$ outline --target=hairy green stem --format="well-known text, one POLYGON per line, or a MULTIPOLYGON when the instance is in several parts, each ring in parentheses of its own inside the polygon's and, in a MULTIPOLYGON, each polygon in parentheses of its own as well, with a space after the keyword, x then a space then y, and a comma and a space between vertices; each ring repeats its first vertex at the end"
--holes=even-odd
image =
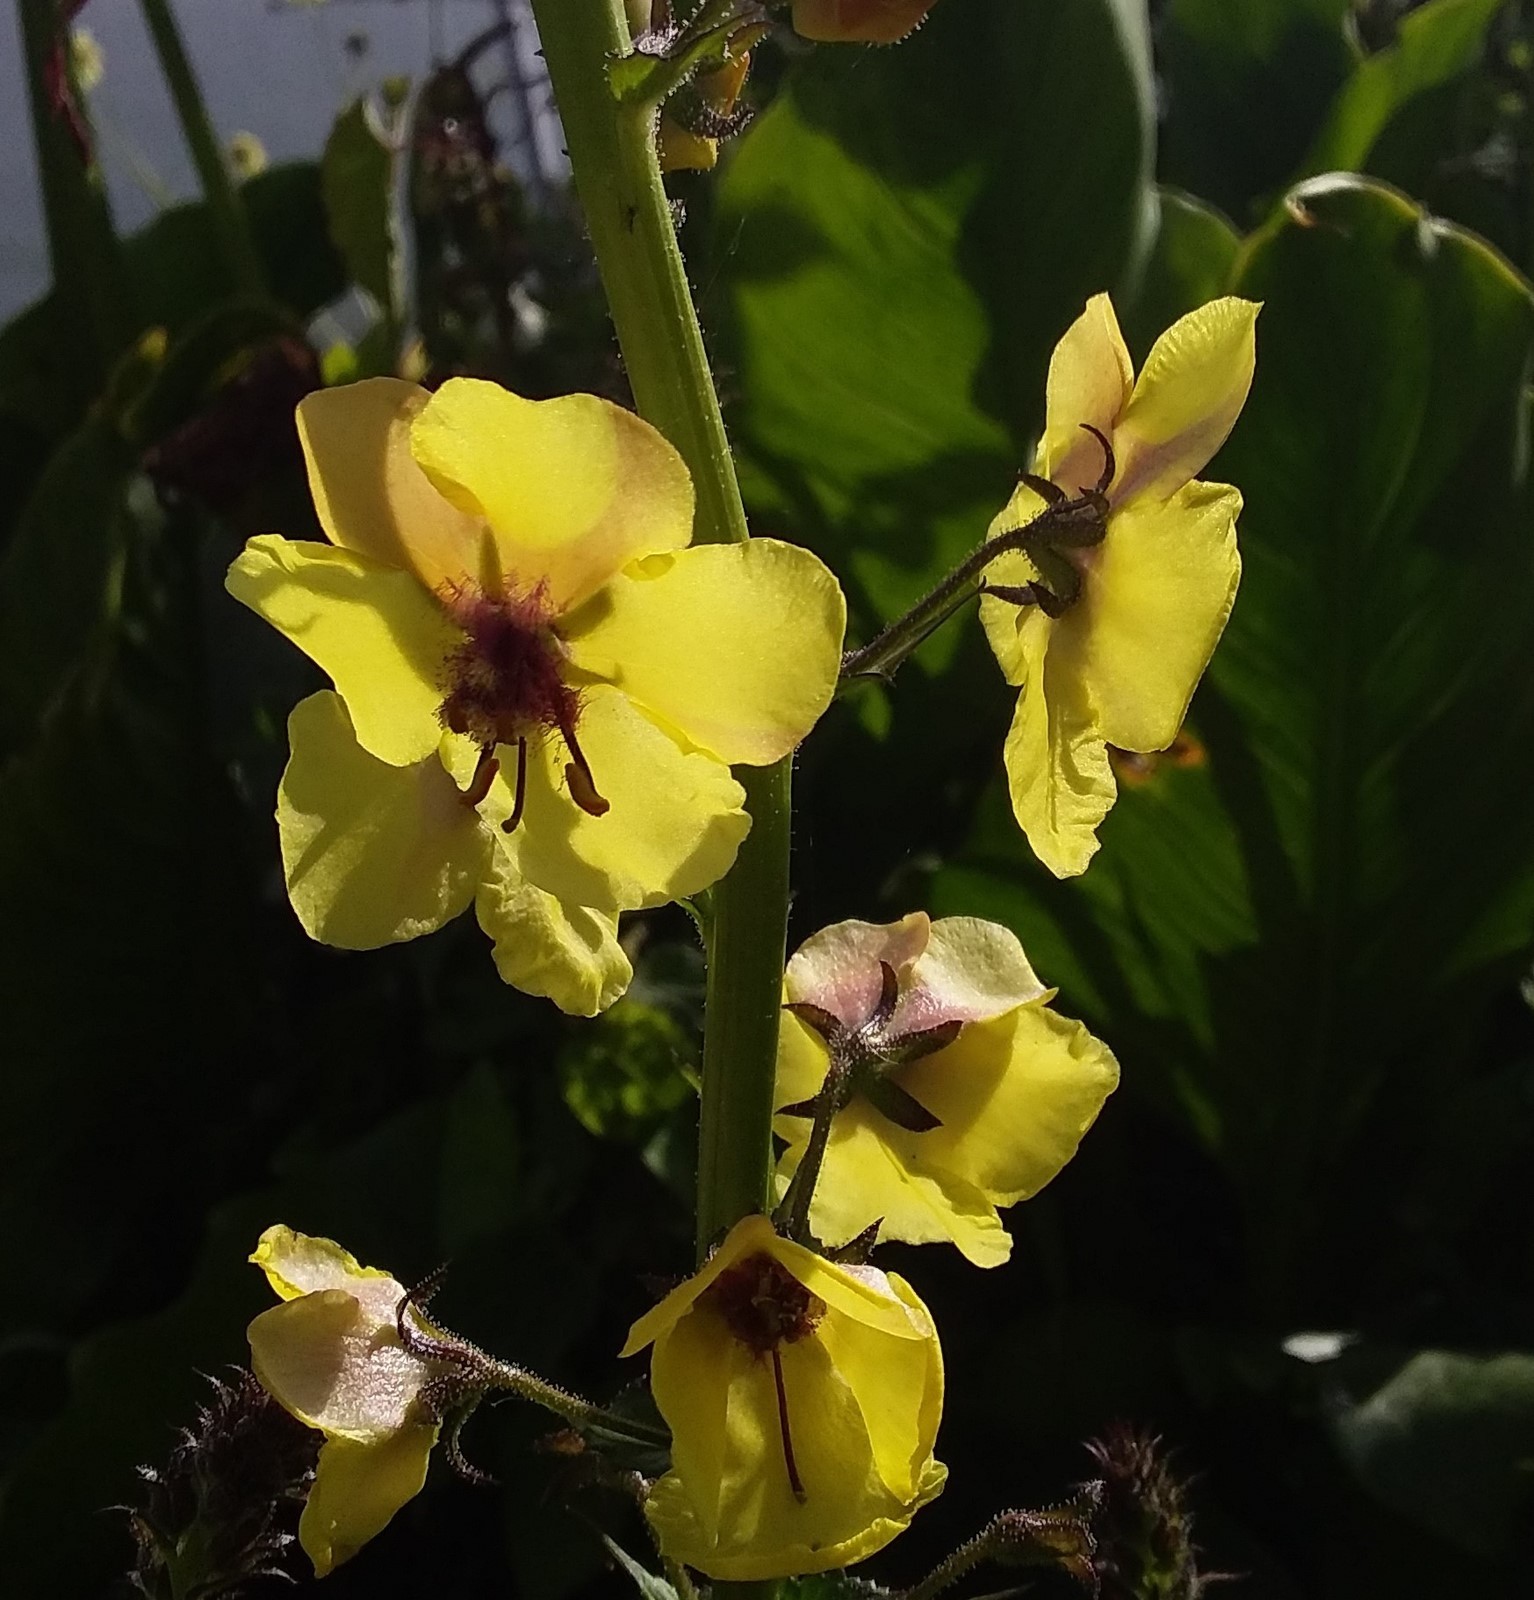
POLYGON ((235 187, 209 116, 169 0, 141 0, 142 10, 198 176, 224 266, 235 288, 259 296, 265 293, 264 277, 254 244, 243 202, 235 187))
MULTIPOLYGON (((680 451, 691 473, 697 496, 697 537, 706 541, 736 541, 749 537, 734 467, 655 152, 653 109, 616 103, 608 84, 607 63, 631 46, 624 0, 534 0, 534 9, 581 201, 638 409, 680 451)), ((742 1217, 769 1207, 772 1101, 789 889, 790 762, 739 772, 753 826, 729 875, 712 891, 699 1151, 697 1244, 700 1260, 720 1234, 742 1217)))

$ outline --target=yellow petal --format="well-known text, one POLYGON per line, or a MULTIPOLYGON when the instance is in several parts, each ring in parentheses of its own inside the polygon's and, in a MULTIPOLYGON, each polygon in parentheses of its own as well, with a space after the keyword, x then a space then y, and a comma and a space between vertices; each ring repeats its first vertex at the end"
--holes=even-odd
POLYGON ((298 404, 297 424, 319 522, 333 543, 391 567, 412 571, 430 591, 476 579, 483 525, 444 498, 422 472, 411 451, 411 424, 430 399, 429 393, 415 384, 384 376, 313 393, 298 404))
POLYGON ((1020 1007, 1006 1016, 966 1028, 951 1046, 902 1070, 899 1083, 943 1123, 939 1128, 919 1135, 891 1126, 888 1141, 898 1157, 914 1168, 951 1173, 976 1186, 999 1205, 1009 1205, 1036 1193, 1057 1175, 1074 1153, 1118 1081, 1119 1071, 1114 1055, 1081 1024, 1038 1004, 1020 1007))
POLYGON ((564 902, 524 881, 508 849, 496 848, 489 871, 477 891, 476 908, 480 926, 494 943, 494 959, 501 979, 524 992, 549 998, 568 1014, 591 1017, 606 1009, 623 994, 632 978, 632 968, 617 938, 617 917, 564 902))
POLYGON ((745 544, 699 546, 638 562, 610 582, 562 628, 576 665, 611 682, 680 731, 690 741, 730 763, 769 764, 792 751, 828 706, 839 675, 846 605, 833 574, 811 553, 772 539, 753 539, 745 544))
POLYGON ((717 1537, 728 1442, 727 1423, 733 1380, 755 1359, 752 1353, 731 1336, 718 1315, 695 1305, 657 1341, 651 1368, 651 1394, 672 1432, 672 1461, 674 1469, 689 1485, 693 1509, 709 1542, 717 1537))
POLYGON ((337 548, 264 535, 251 539, 228 571, 227 590, 283 633, 327 673, 346 702, 360 743, 379 759, 401 767, 435 752, 443 732, 437 714, 444 695, 439 679, 445 659, 462 637, 436 602, 411 575, 337 548))
POLYGON ((431 1373, 427 1365, 401 1348, 394 1318, 404 1290, 391 1280, 373 1281, 354 1292, 327 1288, 286 1301, 258 1315, 248 1326, 253 1369, 265 1389, 299 1420, 330 1435, 368 1442, 396 1432, 412 1420, 414 1400, 431 1373))
POLYGON ((827 1317, 816 1332, 835 1369, 847 1383, 858 1402, 882 1482, 900 1501, 910 1500, 918 1494, 924 1468, 932 1456, 943 1404, 943 1370, 941 1349, 930 1313, 904 1280, 880 1273, 891 1293, 898 1296, 923 1334, 918 1340, 894 1342, 852 1319, 827 1317))
POLYGON ((1260 305, 1230 296, 1210 302, 1185 316, 1162 334, 1152 349, 1113 437, 1119 469, 1112 491, 1115 506, 1139 496, 1161 499, 1196 477, 1225 440, 1245 402, 1252 380, 1255 358, 1255 323, 1260 305))
POLYGON ((895 43, 909 35, 927 14, 935 0, 794 0, 793 27, 802 38, 826 42, 895 43))
MULTIPOLYGON (((1042 636, 1047 636, 1049 619, 1035 606, 1020 606, 982 594, 979 608, 982 625, 1008 683, 1018 687, 1026 681, 1028 660, 1031 654, 1043 648, 1042 636)), ((1026 525, 1044 509, 1045 501, 1031 489, 1021 483, 988 529, 988 540, 1026 525)), ((1009 551, 995 558, 985 574, 988 584, 1024 586, 1040 575, 1019 552, 1009 551)))
POLYGON ((277 1224, 265 1229, 249 1261, 263 1270, 272 1289, 285 1301, 323 1289, 340 1289, 351 1292, 365 1280, 395 1281, 387 1273, 360 1265, 352 1255, 330 1239, 300 1233, 285 1225, 277 1224))
POLYGON ((433 932, 466 909, 488 865, 489 835, 435 755, 406 768, 377 760, 357 744, 339 697, 321 692, 299 703, 289 717, 290 758, 278 795, 277 816, 285 878, 293 908, 310 937, 346 949, 368 949, 433 932))
MULTIPOLYGON (((783 1012, 780 1021, 777 1051, 774 1102, 776 1108, 812 1099, 822 1086, 829 1062, 826 1048, 816 1033, 789 1012, 783 1012)), ((806 1130, 808 1119, 798 1119, 806 1130)), ((782 1119, 787 1126, 796 1119, 782 1119)))
POLYGON ((770 1220, 764 1215, 750 1215, 736 1223, 699 1271, 672 1290, 654 1307, 633 1324, 620 1354, 621 1359, 632 1356, 673 1327, 723 1272, 745 1258, 768 1248, 778 1239, 770 1220))
POLYGON ((1065 333, 1052 355, 1047 382, 1046 425, 1034 469, 1070 492, 1096 484, 1104 463, 1101 445, 1083 430, 1089 424, 1113 440, 1117 420, 1130 399, 1134 378, 1132 363, 1108 295, 1100 293, 1089 300, 1081 316, 1065 333))
MULTIPOLYGON (((926 1160, 916 1140, 914 1156, 904 1142, 897 1151, 890 1136, 902 1133, 863 1101, 856 1101, 836 1118, 811 1209, 811 1230, 830 1247, 845 1244, 878 1221, 881 1239, 915 1243, 952 1243, 973 1263, 984 1268, 999 1265, 1010 1258, 1012 1243, 989 1197, 970 1182, 926 1160)), ((797 1140, 785 1150, 779 1169, 780 1180, 790 1178, 802 1156, 808 1123, 790 1131, 790 1119, 779 1119, 775 1131, 797 1140)))
POLYGON ((551 734, 529 756, 525 812, 518 846, 521 868, 528 880, 564 901, 607 912, 661 904, 707 887, 727 872, 750 825, 742 791, 722 762, 703 752, 687 750, 617 690, 599 684, 583 692, 577 734, 598 790, 611 808, 599 818, 587 814, 571 799, 564 775, 568 755, 562 739, 551 734))
POLYGON ((342 1439, 329 1439, 320 1452, 315 1481, 310 1490, 299 1524, 299 1542, 313 1563, 316 1576, 321 1578, 349 1559, 385 1527, 397 1511, 424 1487, 430 1451, 439 1433, 436 1426, 416 1425, 377 1443, 362 1444, 342 1439))
POLYGON ((880 999, 882 984, 881 962, 890 966, 899 977, 906 975, 927 947, 933 926, 924 912, 914 912, 894 924, 874 924, 852 919, 828 926, 809 937, 788 962, 785 974, 785 992, 790 1001, 811 1003, 830 1013, 850 1029, 865 1024, 880 999))
POLYGON ((1116 799, 1116 787, 1103 738, 1079 677, 1070 670, 1061 671, 1052 648, 1029 656, 1028 673, 1006 741, 1005 762, 1014 812, 1037 857, 1058 877, 1076 876, 1085 870, 1098 845, 1096 830, 1116 799))
POLYGON ((897 1032, 922 1030, 952 1019, 969 1023, 996 1017, 1046 993, 1033 971, 1020 942, 1010 929, 975 917, 949 917, 933 922, 927 947, 913 965, 890 1026, 897 1032))
POLYGON ((1111 517, 1107 536, 1098 548, 1080 599, 1055 625, 1050 642, 1050 667, 1078 677, 1095 711, 1103 739, 1121 748, 1142 752, 1163 749, 1176 737, 1194 690, 1211 657, 1234 603, 1241 568, 1234 531, 1242 500, 1239 491, 1216 483, 1188 483, 1166 500, 1138 497, 1111 517))
POLYGON ((453 378, 438 390, 412 425, 414 457, 438 490, 467 515, 484 518, 492 529, 504 578, 523 593, 545 584, 547 597, 558 613, 586 598, 635 557, 682 547, 691 539, 693 487, 680 456, 655 430, 631 413, 589 394, 532 402, 481 379, 453 378))

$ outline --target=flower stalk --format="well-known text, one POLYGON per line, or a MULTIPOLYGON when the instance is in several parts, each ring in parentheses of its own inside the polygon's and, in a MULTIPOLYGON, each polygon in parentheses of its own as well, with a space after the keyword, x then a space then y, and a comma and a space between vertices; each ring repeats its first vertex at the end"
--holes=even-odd
MULTIPOLYGON (((534 0, 533 7, 579 195, 638 410, 672 442, 687 463, 697 494, 696 533, 701 542, 741 541, 749 536, 733 462, 656 155, 652 104, 618 104, 609 85, 608 65, 633 48, 625 0, 534 0)), ((712 893, 700 1130, 697 1229, 699 1259, 738 1218, 766 1208, 770 1187, 772 1099, 789 887, 790 761, 739 771, 753 825, 733 869, 712 893)))

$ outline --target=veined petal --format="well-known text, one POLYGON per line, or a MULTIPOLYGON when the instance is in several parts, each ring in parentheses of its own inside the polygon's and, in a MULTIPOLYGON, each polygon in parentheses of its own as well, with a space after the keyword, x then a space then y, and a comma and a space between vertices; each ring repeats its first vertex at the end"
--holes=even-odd
POLYGON ((265 1389, 297 1419, 332 1436, 370 1443, 396 1432, 411 1422, 413 1401, 430 1375, 427 1365, 403 1349, 398 1340, 393 1317, 404 1291, 397 1284, 376 1282, 360 1293, 337 1289, 320 1290, 279 1304, 253 1318, 248 1330, 253 1369, 265 1389))
POLYGON ((272 1289, 285 1301, 324 1289, 340 1289, 352 1292, 366 1280, 382 1280, 393 1285, 394 1281, 386 1272, 362 1266, 353 1255, 328 1238, 305 1235, 279 1223, 264 1230, 249 1260, 263 1270, 272 1289))
POLYGON ((564 903, 523 879, 509 849, 501 846, 493 851, 490 867, 477 892, 476 907, 480 926, 494 943, 494 959, 501 979, 524 992, 546 997, 571 1015, 595 1016, 622 996, 632 978, 632 967, 617 939, 617 915, 595 912, 586 907, 564 903))
POLYGON ((1113 440, 1117 420, 1131 398, 1134 379, 1133 366, 1108 294, 1095 295, 1056 346, 1051 359, 1047 381, 1046 426, 1037 455, 1035 470, 1070 493, 1097 483, 1104 462, 1100 443, 1083 430, 1089 424, 1113 440))
POLYGON ((277 817, 286 885, 296 914, 311 938, 345 949, 367 949, 414 938, 439 928, 466 909, 487 867, 491 845, 488 833, 434 753, 411 766, 392 766, 371 756, 355 739, 340 697, 323 691, 299 703, 289 717, 290 758, 278 794, 277 817))
POLYGON ((1005 747, 1005 762, 1014 812, 1037 857, 1059 878, 1081 874, 1098 848, 1096 830, 1115 801, 1116 787, 1102 735, 1078 678, 1057 666, 1052 649, 1029 657, 1027 682, 1023 685, 1005 747))
POLYGON ((599 818, 583 812, 569 795, 563 771, 569 757, 562 739, 551 735, 529 752, 528 779, 518 858, 526 879, 562 900, 606 912, 660 904, 693 893, 717 881, 728 870, 751 823, 743 808, 744 794, 725 764, 705 752, 686 750, 620 691, 598 684, 583 692, 577 734, 597 787, 611 808, 599 818))
POLYGON ((826 709, 837 681, 845 623, 845 601, 834 577, 817 557, 792 545, 765 538, 738 544, 698 546, 636 562, 609 583, 561 628, 577 666, 604 678, 675 727, 689 740, 729 763, 768 764, 791 752, 826 709))
POLYGON ((387 565, 413 572, 429 591, 477 580, 484 525, 445 499, 422 472, 411 451, 411 425, 430 399, 430 393, 416 384, 382 376, 312 393, 297 405, 297 425, 319 522, 333 543, 387 565))
MULTIPOLYGON (((894 924, 878 925, 851 919, 820 930, 803 943, 788 962, 785 975, 785 993, 791 1002, 809 1002, 834 1015, 844 1026, 855 1029, 866 1022, 880 998, 882 982, 881 961, 903 976, 927 947, 933 926, 924 912, 913 912, 894 924)), ((779 1101, 790 1105, 794 1096, 779 1101)))
POLYGON ((1022 1006, 1006 1016, 965 1029, 951 1046, 902 1070, 900 1083, 942 1122, 939 1128, 917 1135, 891 1126, 889 1144, 907 1164, 951 1173, 981 1189, 998 1205, 1009 1205, 1037 1193, 1064 1168, 1119 1080, 1119 1067, 1110 1050, 1080 1023, 1060 1016, 1042 1004, 1022 1006))
POLYGON ((1112 492, 1115 505, 1124 505, 1137 497, 1164 498, 1197 476, 1227 437, 1246 400, 1254 372, 1256 303, 1229 296, 1209 302, 1178 320, 1154 344, 1113 437, 1119 469, 1112 492))
POLYGON ((361 1547, 383 1530, 395 1513, 424 1487, 430 1452, 440 1431, 433 1425, 413 1425, 386 1439, 366 1444, 340 1438, 328 1440, 321 1450, 316 1473, 299 1524, 299 1542, 312 1561, 317 1577, 323 1577, 356 1554, 361 1547))
POLYGON ((1196 686, 1211 657, 1234 603, 1241 568, 1234 527, 1242 504, 1240 491, 1223 485, 1193 481, 1164 501, 1141 495, 1113 514, 1078 603, 1055 624, 1050 641, 1050 667, 1078 677, 1096 714, 1103 739, 1121 748, 1144 752, 1163 749, 1175 739, 1196 686))
POLYGON ((327 673, 346 702, 360 743, 377 758, 400 767, 434 753, 443 733, 437 714, 444 693, 438 679, 446 658, 462 636, 414 576, 341 549, 264 534, 251 539, 227 573, 226 589, 284 634, 327 673))
POLYGON ((557 614, 581 602, 636 557, 686 546, 691 536, 694 492, 683 460, 659 433, 635 415, 595 396, 579 394, 532 402, 484 380, 454 377, 441 386, 412 424, 414 458, 440 492, 469 517, 482 517, 492 529, 504 578, 524 593, 542 586, 557 614))

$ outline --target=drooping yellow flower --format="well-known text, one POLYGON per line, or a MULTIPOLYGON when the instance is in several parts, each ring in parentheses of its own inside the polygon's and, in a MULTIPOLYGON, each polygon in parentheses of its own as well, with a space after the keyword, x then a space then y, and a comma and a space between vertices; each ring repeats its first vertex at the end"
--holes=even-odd
POLYGON ((922 22, 936 0, 794 0, 792 18, 795 31, 805 38, 828 42, 894 43, 906 37, 922 22))
POLYGON ((530 402, 485 381, 453 378, 434 395, 401 380, 375 379, 306 397, 297 414, 315 505, 329 545, 255 537, 230 569, 228 589, 297 644, 330 675, 341 701, 320 695, 296 709, 279 813, 289 896, 311 936, 349 948, 367 948, 431 932, 474 902, 507 980, 587 1014, 616 998, 629 974, 613 935, 615 913, 696 893, 726 872, 749 825, 730 763, 767 764, 789 753, 827 706, 837 675, 845 607, 834 578, 812 554, 772 540, 689 547, 694 497, 681 457, 640 418, 591 395, 530 402))
MULTIPOLYGON (((1096 830, 1117 796, 1106 746, 1147 753, 1170 746, 1233 606, 1240 568, 1234 532, 1242 495, 1230 486, 1196 481, 1196 476, 1224 441, 1244 404, 1254 372, 1256 304, 1236 298, 1216 299, 1179 320, 1157 340, 1137 381, 1109 299, 1098 294, 1057 346, 1049 369, 1046 424, 1035 471, 1070 496, 1095 484, 1111 468, 1101 539, 1089 544, 1071 541, 1050 554, 1050 570, 1017 551, 1003 555, 987 570, 986 585, 1044 593, 1045 603, 1021 607, 1001 598, 982 596, 981 618, 1007 680, 1022 690, 1004 752, 1013 807, 1035 853, 1058 877, 1080 874, 1097 849, 1096 830)), ((1024 525, 1047 508, 1044 496, 1025 482, 991 526, 991 538, 1024 525)))
POLYGON ((633 1355, 653 1342, 651 1390, 672 1432, 672 1468, 654 1485, 645 1510, 665 1555, 721 1580, 754 1580, 828 1570, 860 1561, 886 1545, 943 1486, 947 1470, 932 1457, 941 1412, 943 1384, 941 1352, 930 1314, 906 1283, 873 1268, 838 1266, 777 1235, 765 1216, 740 1221, 698 1274, 677 1288, 632 1327, 623 1355, 633 1355))
POLYGON ((834 1119, 810 1214, 811 1231, 825 1244, 839 1247, 879 1222, 881 1239, 953 1243, 977 1266, 998 1266, 1012 1250, 997 1210, 1034 1195, 1062 1170, 1119 1080, 1115 1057, 1082 1024, 1055 1014, 1015 935, 998 925, 965 916, 930 921, 919 911, 889 926, 847 921, 814 934, 790 960, 785 977, 786 1008, 779 1035, 775 1130, 788 1141, 777 1177, 783 1190, 800 1165, 811 1125, 807 1107, 825 1082, 834 1050, 849 1070, 853 1094, 834 1119))
POLYGON ((325 1435, 315 1477, 299 1523, 299 1541, 320 1577, 358 1553, 424 1485, 430 1451, 438 1439, 439 1425, 427 1417, 419 1397, 434 1375, 431 1366, 400 1346, 395 1317, 406 1290, 384 1271, 363 1267, 339 1245, 277 1225, 264 1232, 250 1261, 261 1267, 283 1303, 256 1316, 248 1330, 253 1369, 262 1385, 291 1415, 325 1435))

